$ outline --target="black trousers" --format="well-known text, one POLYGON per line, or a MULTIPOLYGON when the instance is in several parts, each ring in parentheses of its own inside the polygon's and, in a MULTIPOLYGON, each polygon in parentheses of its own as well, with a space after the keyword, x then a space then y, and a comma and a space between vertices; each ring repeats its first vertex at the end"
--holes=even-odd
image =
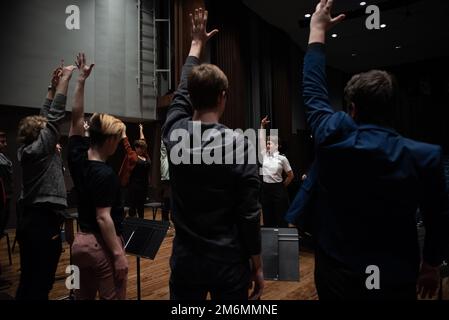
POLYGON ((262 185, 262 201, 263 217, 264 227, 287 227, 288 223, 285 221, 284 217, 288 210, 289 206, 289 200, 287 191, 283 183, 265 183, 265 181, 262 185))
POLYGON ((56 214, 52 211, 41 208, 25 208, 24 216, 26 220, 23 225, 19 227, 17 239, 20 247, 20 266, 21 270, 20 281, 16 296, 16 300, 47 300, 55 280, 55 275, 62 249, 62 243, 58 226, 58 219, 50 216, 56 214), (40 219, 28 219, 30 214, 40 219))
POLYGON ((347 300, 351 301, 358 300, 417 300, 416 289, 416 281, 412 281, 404 284, 386 284, 381 282, 381 286, 380 290, 368 290, 365 283, 367 275, 362 275, 356 274, 341 265, 340 263, 329 257, 318 248, 315 253, 315 283, 318 295, 320 300, 336 300, 340 301, 347 300))
POLYGON ((135 217, 137 212, 138 217, 142 219, 144 219, 145 206, 146 197, 148 188, 145 186, 134 185, 130 185, 129 188, 128 192, 129 198, 129 206, 130 204, 129 214, 131 217, 135 217))
POLYGON ((177 257, 172 256, 170 260, 171 274, 169 285, 170 289, 170 300, 206 300, 208 292, 212 300, 248 300, 248 292, 251 278, 249 262, 233 263, 229 264, 213 261, 205 257, 197 255, 187 255, 189 256, 177 257))

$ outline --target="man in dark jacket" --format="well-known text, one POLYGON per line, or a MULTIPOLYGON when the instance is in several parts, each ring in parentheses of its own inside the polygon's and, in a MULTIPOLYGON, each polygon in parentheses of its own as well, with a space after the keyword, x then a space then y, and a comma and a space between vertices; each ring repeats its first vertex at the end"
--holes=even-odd
POLYGON ((345 90, 345 96, 350 113, 334 112, 330 104, 325 77, 326 73, 325 47, 326 31, 345 18, 343 14, 336 18, 331 17, 332 0, 321 0, 311 20, 309 47, 304 60, 304 100, 307 111, 307 118, 315 139, 317 173, 314 187, 318 230, 316 237, 317 244, 315 278, 319 299, 416 299, 416 284, 423 297, 434 295, 439 283, 439 267, 447 253, 449 226, 448 200, 444 178, 440 147, 418 142, 402 137, 389 126, 395 99, 395 88, 392 76, 383 71, 372 71, 354 76, 349 82, 345 90), (420 257, 415 216, 418 207, 423 215, 426 231, 423 258, 420 257))
POLYGON ((257 299, 261 296, 264 284, 261 260, 260 217, 260 207, 258 196, 260 184, 256 162, 243 161, 239 164, 206 163, 201 158, 202 150, 208 150, 221 160, 222 151, 227 143, 232 147, 235 141, 244 141, 240 155, 255 154, 254 148, 251 143, 240 135, 231 136, 227 142, 222 137, 228 128, 218 122, 225 109, 228 81, 223 72, 216 66, 205 64, 200 65, 199 59, 207 41, 219 31, 206 32, 207 12, 199 8, 192 17, 192 42, 190 54, 184 66, 179 87, 167 115, 167 119, 163 129, 163 139, 169 155, 170 180, 172 188, 173 220, 176 231, 171 262, 170 297, 176 300, 204 300, 209 292, 213 300, 248 300, 248 290, 250 283, 254 283, 254 289, 249 298, 257 299), (179 162, 179 153, 187 155, 188 160, 179 162), (192 146, 185 141, 199 141, 199 147, 192 146), (179 137, 187 138, 180 142, 179 137))

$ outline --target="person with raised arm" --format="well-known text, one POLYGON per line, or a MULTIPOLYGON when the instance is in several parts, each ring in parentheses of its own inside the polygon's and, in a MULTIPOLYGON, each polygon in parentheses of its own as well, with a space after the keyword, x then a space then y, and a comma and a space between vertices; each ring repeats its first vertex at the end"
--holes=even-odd
POLYGON ((20 280, 16 295, 16 300, 47 300, 55 280, 55 274, 62 249, 62 241, 60 235, 63 220, 62 213, 67 206, 67 196, 63 173, 63 162, 57 150, 57 146, 60 135, 60 126, 65 117, 68 86, 76 66, 61 67, 54 71, 44 104, 40 111, 40 115, 27 117, 20 121, 18 133, 19 146, 17 156, 22 168, 22 189, 19 201, 23 211, 21 218, 18 222, 17 237, 20 249, 20 280))
POLYGON ((134 146, 135 150, 132 148, 127 137, 123 138, 123 143, 126 153, 126 155, 121 167, 119 174, 122 187, 128 187, 129 212, 129 216, 136 217, 136 212, 139 218, 144 219, 145 204, 149 187, 149 183, 151 160, 148 153, 148 146, 145 138, 143 125, 139 123, 139 129, 140 135, 139 139, 134 142, 134 146))
POLYGON ((126 128, 123 122, 107 114, 94 114, 90 119, 88 126, 88 138, 85 134, 84 113, 84 94, 85 84, 93 69, 94 65, 88 65, 84 53, 80 53, 77 58, 77 65, 80 70, 75 92, 68 148, 68 160, 70 172, 78 195, 78 220, 81 232, 76 235, 72 248, 72 261, 80 270, 80 289, 75 291, 76 300, 94 300, 98 294, 100 299, 111 300, 126 300, 126 294, 128 267, 128 262, 125 252, 122 234, 122 222, 124 218, 124 212, 120 202, 120 182, 118 176, 106 162, 110 156, 114 154, 120 141, 126 136, 126 128))
POLYGON ((200 8, 190 15, 192 40, 190 52, 183 69, 180 83, 168 112, 166 121, 163 128, 163 140, 169 155, 170 180, 172 188, 172 217, 176 232, 171 259, 170 298, 174 300, 205 300, 209 292, 212 300, 238 300, 259 299, 263 292, 264 284, 261 253, 260 214, 259 191, 260 185, 257 163, 251 164, 247 160, 240 164, 225 165, 223 161, 226 155, 221 153, 227 143, 232 144, 237 141, 244 141, 244 146, 237 151, 245 152, 244 160, 248 154, 255 153, 255 149, 251 142, 236 133, 228 139, 221 139, 228 128, 218 122, 225 109, 228 85, 227 77, 217 66, 209 64, 201 64, 200 59, 208 41, 219 31, 206 32, 208 12, 200 8), (219 160, 211 164, 179 163, 178 155, 183 152, 195 157, 199 149, 208 149, 219 160), (190 141, 201 141, 201 148, 191 147, 189 143, 179 143, 179 136, 188 136, 190 141), (249 285, 253 287, 252 293, 248 292, 249 285), (195 127, 200 128, 198 133, 195 127))
MULTIPOLYGON (((329 30, 344 19, 345 15, 331 16, 334 0, 320 0, 311 19, 309 45, 304 59, 303 78, 303 96, 307 114, 307 120, 314 136, 316 155, 316 173, 313 184, 316 221, 316 233, 315 282, 319 297, 324 300, 349 299, 353 300, 366 299, 417 299, 417 290, 423 298, 435 295, 439 282, 439 267, 448 254, 449 207, 442 163, 441 147, 407 139, 398 134, 391 126, 395 106, 396 86, 393 76, 384 71, 374 70, 355 75, 348 83, 344 91, 345 99, 349 112, 336 112, 331 106, 326 81, 326 35, 329 30), (420 255, 415 217, 418 207, 422 213, 426 229, 422 259, 420 255)), ((296 219, 293 214, 289 222, 293 223, 296 219)))
POLYGON ((279 152, 279 137, 270 134, 267 141, 266 134, 266 127, 270 122, 267 115, 261 122, 261 126, 259 132, 259 146, 262 158, 262 191, 261 198, 264 227, 287 227, 288 225, 284 217, 288 210, 289 204, 288 187, 294 178, 294 174, 287 157, 279 152), (286 177, 284 180, 284 174, 286 177))

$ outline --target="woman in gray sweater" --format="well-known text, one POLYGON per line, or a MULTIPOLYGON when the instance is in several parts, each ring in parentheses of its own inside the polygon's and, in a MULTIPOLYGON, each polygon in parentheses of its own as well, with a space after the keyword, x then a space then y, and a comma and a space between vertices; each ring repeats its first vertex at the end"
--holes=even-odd
POLYGON ((60 236, 61 218, 60 213, 67 207, 66 196, 66 191, 63 174, 63 163, 57 145, 60 136, 59 127, 65 116, 67 93, 69 82, 76 67, 70 66, 56 69, 49 87, 47 96, 39 116, 33 116, 23 119, 19 125, 18 138, 20 145, 18 151, 18 156, 23 172, 23 179, 20 203, 24 211, 18 225, 17 236, 20 247, 21 273, 20 282, 16 296, 17 300, 47 300, 55 279, 55 274, 62 248, 62 244, 60 236))

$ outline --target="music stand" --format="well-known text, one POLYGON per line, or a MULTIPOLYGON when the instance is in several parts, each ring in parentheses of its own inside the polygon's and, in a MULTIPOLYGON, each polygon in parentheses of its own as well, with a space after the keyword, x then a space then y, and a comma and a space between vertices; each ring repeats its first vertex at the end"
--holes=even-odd
POLYGON ((266 280, 283 281, 299 281, 299 242, 298 231, 293 228, 261 228, 262 242, 262 257, 264 268, 264 275, 266 280))
POLYGON ((140 265, 140 258, 154 260, 155 257, 164 239, 169 228, 169 221, 158 221, 135 218, 126 218, 123 223, 123 235, 125 243, 125 249, 128 254, 136 256, 137 276, 137 299, 141 301, 140 265))

